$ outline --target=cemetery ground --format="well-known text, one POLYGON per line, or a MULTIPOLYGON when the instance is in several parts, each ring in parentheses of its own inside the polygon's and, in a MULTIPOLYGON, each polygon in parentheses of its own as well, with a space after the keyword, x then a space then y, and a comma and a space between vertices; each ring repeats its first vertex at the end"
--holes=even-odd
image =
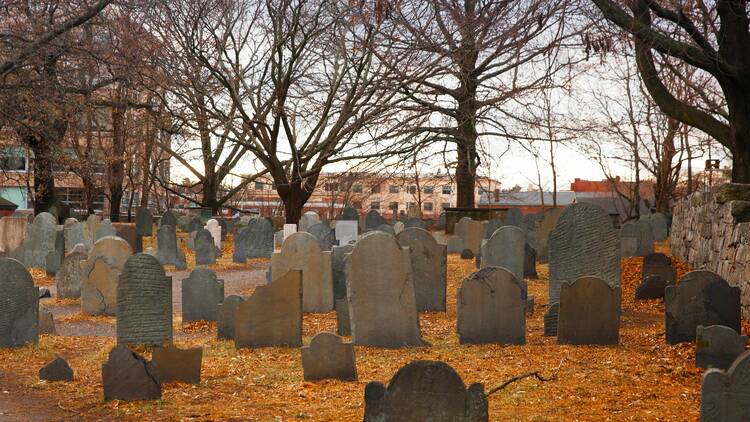
MULTIPOLYGON (((1 420, 303 420, 362 420, 364 409, 364 386, 371 380, 387 382, 400 367, 415 359, 443 360, 457 370, 466 384, 482 382, 488 395, 490 420, 697 420, 699 408, 701 370, 694 367, 694 344, 665 345, 663 305, 662 301, 634 302, 633 295, 640 276, 642 258, 622 259, 622 285, 623 303, 619 346, 583 346, 557 345, 554 337, 543 337, 543 318, 547 301, 547 265, 538 265, 540 280, 528 280, 529 294, 536 296, 535 312, 527 317, 527 345, 518 346, 482 345, 459 345, 456 330, 456 291, 462 279, 475 270, 474 262, 450 253, 448 261, 448 312, 420 313, 421 334, 432 346, 407 349, 383 349, 355 346, 358 381, 304 382, 299 348, 235 349, 233 342, 216 340, 216 325, 212 323, 182 324, 179 314, 174 319, 175 343, 178 347, 204 346, 202 377, 200 385, 165 384, 162 400, 147 402, 103 402, 101 366, 115 342, 113 335, 61 336, 42 335, 38 345, 0 350, 0 413, 1 420), (66 358, 75 371, 75 381, 68 383, 39 382, 37 370, 58 354, 66 358), (491 391, 506 381, 536 371, 540 377, 528 376, 513 382, 495 392, 491 391)), ((224 258, 212 266, 224 280, 239 280, 248 273, 261 273, 269 260, 254 260, 246 264, 231 264, 231 241, 226 241, 224 258)), ((306 345, 316 332, 336 330, 336 312, 304 315, 303 335, 306 345)), ((74 313, 57 319, 58 331, 74 323, 114 327, 115 319, 74 313)), ((33 272, 37 286, 53 285, 53 280, 39 272, 33 272)), ((45 299, 41 303, 51 306, 72 307, 76 302, 45 299)), ((688 270, 684 264, 675 262, 679 278, 688 270)), ((252 286, 240 291, 225 293, 250 295, 252 286)), ((143 347, 137 350, 150 358, 150 349, 143 347)), ((254 277, 254 284, 262 283, 261 277, 254 277)), ((667 252, 663 243, 656 250, 667 252)))

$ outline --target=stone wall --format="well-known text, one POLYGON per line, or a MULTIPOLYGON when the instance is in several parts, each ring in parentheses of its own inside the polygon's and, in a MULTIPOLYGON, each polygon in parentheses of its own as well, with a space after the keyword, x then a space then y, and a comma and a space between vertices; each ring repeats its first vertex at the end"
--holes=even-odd
POLYGON ((750 318, 750 185, 734 184, 726 184, 717 187, 711 192, 696 193, 678 203, 674 208, 670 241, 672 254, 686 262, 694 269, 706 269, 718 273, 732 285, 740 287, 742 296, 743 314, 744 318, 750 318))

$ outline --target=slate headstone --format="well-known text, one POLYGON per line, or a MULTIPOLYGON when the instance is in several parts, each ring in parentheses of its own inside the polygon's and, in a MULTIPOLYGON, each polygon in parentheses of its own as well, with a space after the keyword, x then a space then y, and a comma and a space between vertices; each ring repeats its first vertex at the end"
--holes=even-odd
POLYGON ((702 368, 711 368, 728 369, 738 356, 744 352, 748 340, 747 336, 739 335, 734 329, 720 325, 706 326, 699 325, 696 329, 696 341, 695 358, 696 366, 702 368))
POLYGON ((175 266, 178 261, 179 256, 177 243, 177 239, 175 227, 168 224, 162 224, 157 231, 157 257, 162 264, 166 265, 170 264, 175 266))
POLYGON ((138 207, 136 210, 135 220, 136 218, 136 234, 139 236, 151 236, 153 233, 153 217, 150 210, 146 207, 138 207))
POLYGON ((195 217, 190 218, 185 231, 189 233, 190 232, 197 231, 201 230, 204 226, 203 222, 201 218, 197 216, 193 216, 195 217))
POLYGON ((331 254, 331 262, 333 286, 334 301, 346 298, 346 256, 353 251, 354 246, 350 244, 343 246, 333 246, 331 254))
POLYGON ((351 336, 351 332, 349 312, 349 307, 348 302, 346 298, 336 300, 335 304, 337 320, 337 334, 341 336, 351 336))
POLYGON ((499 219, 489 219, 485 227, 485 234, 483 238, 488 239, 494 234, 496 230, 503 226, 503 221, 499 219))
POLYGON ((39 289, 35 286, 31 275, 22 263, 12 258, 0 258, 0 348, 17 347, 30 343, 38 343, 38 323, 39 289))
POLYGON ((401 247, 409 247, 409 254, 411 263, 412 273, 418 311, 433 311, 444 312, 446 308, 447 262, 447 247, 437 243, 432 235, 424 229, 414 227, 406 229, 396 237, 401 247))
POLYGON ((52 382, 63 381, 73 381, 74 377, 74 372, 66 360, 59 356, 58 356, 39 370, 39 379, 52 382))
POLYGON ((726 372, 720 369, 712 368, 704 372, 701 383, 700 422, 741 422, 750 420, 750 395, 747 391, 750 387, 750 351, 746 351, 738 357, 726 372))
POLYGON ((536 268, 536 260, 537 254, 535 249, 527 243, 525 245, 524 264, 523 277, 527 279, 538 279, 538 276, 536 268))
POLYGON ((264 218, 254 219, 248 226, 249 230, 246 240, 246 244, 247 258, 271 258, 274 248, 273 241, 274 229, 272 223, 268 220, 264 218))
POLYGON ((102 377, 105 401, 114 400, 131 401, 161 399, 161 384, 158 379, 158 374, 155 365, 122 344, 119 344, 110 351, 107 361, 102 366, 102 377))
POLYGON ((337 244, 336 238, 334 232, 327 224, 323 223, 317 223, 307 229, 307 232, 311 234, 316 238, 321 249, 325 251, 330 251, 333 246, 337 244))
POLYGON ((195 259, 196 265, 210 265, 215 263, 217 258, 217 251, 212 234, 207 230, 202 228, 197 231, 195 242, 195 259))
POLYGON ((327 332, 322 332, 315 335, 312 339, 309 346, 302 347, 301 354, 304 377, 305 381, 312 381, 326 379, 357 380, 356 364, 353 345, 349 342, 344 342, 342 338, 333 333, 327 332))
POLYGON ((250 235, 250 228, 244 227, 237 232, 234 236, 233 263, 245 263, 247 260, 247 242, 250 235))
POLYGON ((159 221, 159 226, 169 225, 170 226, 176 230, 178 217, 177 214, 172 211, 166 211, 161 217, 159 221))
POLYGON ((587 345, 601 345, 618 344, 619 340, 620 315, 621 309, 620 301, 621 295, 619 286, 614 288, 604 281, 596 277, 582 277, 571 283, 565 283, 562 287, 560 295, 557 337, 557 343, 562 344, 587 345))
POLYGON ((671 259, 662 253, 656 253, 644 256, 642 275, 644 280, 651 275, 655 275, 659 276, 667 283, 674 283, 676 278, 676 271, 672 264, 671 259))
POLYGON ((340 222, 341 221, 359 221, 359 214, 357 210, 351 207, 345 207, 339 217, 340 222))
POLYGON ((217 305, 223 301, 224 297, 224 284, 223 280, 217 279, 216 273, 212 270, 207 268, 195 268, 187 278, 182 281, 182 317, 183 321, 195 321, 200 320, 213 321, 217 321, 217 305))
POLYGON ((73 218, 68 218, 65 222, 63 229, 66 252, 70 253, 76 245, 83 244, 87 252, 90 248, 91 249, 92 244, 89 239, 87 239, 84 233, 84 224, 73 218))
POLYGON ((313 211, 308 211, 303 214, 299 221, 298 228, 299 231, 308 231, 310 227, 316 224, 320 223, 320 216, 313 211))
POLYGON ((225 298, 221 303, 217 304, 217 335, 218 339, 230 340, 234 340, 235 334, 235 312, 239 306, 245 299, 236 295, 232 295, 225 298))
POLYGON ((365 217, 365 229, 372 230, 376 229, 382 225, 387 224, 387 221, 382 217, 378 211, 374 210, 370 210, 365 217))
POLYGON ((86 260, 81 262, 81 271, 82 275, 81 286, 81 304, 83 312, 95 315, 115 315, 117 311, 117 288, 121 272, 127 259, 132 255, 132 251, 127 242, 120 238, 112 236, 106 236, 95 243, 86 260))
POLYGON ((635 300, 651 300, 664 298, 664 294, 667 283, 660 275, 649 275, 636 287, 635 294, 635 300))
POLYGON ((331 251, 322 251, 316 238, 308 232, 297 232, 285 240, 280 251, 273 254, 271 264, 272 280, 284 276, 289 270, 298 270, 302 272, 303 284, 303 312, 328 312, 333 310, 333 284, 331 264, 331 251))
POLYGON ((42 212, 34 217, 33 223, 29 227, 24 250, 26 255, 25 259, 25 263, 28 267, 35 268, 46 268, 46 263, 47 255, 51 252, 55 250, 57 234, 57 219, 51 214, 47 212, 42 212))
POLYGON ((113 226, 111 221, 108 219, 104 219, 99 225, 96 231, 95 236, 95 240, 97 241, 102 238, 108 236, 116 236, 117 234, 116 230, 113 226))
POLYGON ((640 220, 641 221, 629 222, 625 223, 620 230, 620 235, 621 239, 636 239, 636 246, 634 254, 631 256, 645 256, 654 253, 654 241, 651 226, 648 222, 640 220))
POLYGON ((170 347, 158 347, 154 348, 152 356, 152 362, 157 368, 159 383, 178 382, 193 384, 199 384, 201 379, 201 371, 203 351, 203 347, 184 349, 168 346, 170 347))
POLYGON ((520 228, 513 226, 504 226, 495 231, 493 235, 481 247, 481 268, 494 267, 502 267, 507 269, 518 279, 523 279, 524 271, 526 235, 520 228))
POLYGON ((480 253, 481 240, 484 238, 485 230, 484 224, 480 221, 475 221, 468 217, 463 217, 456 223, 454 231, 456 235, 462 239, 464 249, 469 249, 473 253, 472 257, 475 255, 480 253))
POLYGON ((53 315, 51 311, 46 307, 40 304, 38 314, 39 321, 38 324, 38 333, 41 334, 53 335, 57 335, 57 332, 53 315))

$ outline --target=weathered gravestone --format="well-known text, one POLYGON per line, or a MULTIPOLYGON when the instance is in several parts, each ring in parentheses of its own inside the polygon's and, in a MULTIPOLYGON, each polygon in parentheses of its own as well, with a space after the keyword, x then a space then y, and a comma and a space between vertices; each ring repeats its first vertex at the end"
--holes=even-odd
POLYGON ((199 384, 201 379, 201 370, 203 351, 203 347, 184 349, 169 346, 154 348, 152 356, 152 363, 156 366, 158 377, 160 383, 177 382, 192 384, 199 384))
POLYGON ((39 289, 35 287, 31 275, 21 262, 11 258, 0 258, 0 348, 16 347, 31 343, 36 343, 38 339, 38 323, 39 289))
POLYGON ((487 267, 472 274, 464 280, 458 290, 457 307, 457 325, 460 343, 464 344, 468 343, 479 344, 489 343, 510 344, 525 344, 525 313, 527 297, 527 285, 523 280, 516 277, 507 269, 499 267, 487 267))
POLYGON ((738 356, 743 353, 748 339, 747 336, 739 335, 734 329, 720 325, 706 326, 699 325, 696 329, 696 338, 695 361, 697 367, 704 368, 711 368, 728 369, 738 356))
POLYGON ((472 257, 475 255, 480 253, 481 241, 483 239, 485 231, 484 224, 480 221, 475 221, 468 217, 463 217, 456 223, 454 231, 457 236, 460 237, 463 243, 463 250, 468 249, 473 253, 472 257))
POLYGON ((60 270, 56 273, 56 287, 58 298, 79 298, 81 295, 81 286, 83 277, 82 264, 88 257, 84 244, 78 244, 71 252, 67 254, 63 260, 60 270))
POLYGON ((415 228, 426 229, 426 222, 420 218, 414 217, 413 218, 409 218, 405 223, 404 221, 404 229, 411 228, 415 228))
POLYGON ((156 256, 163 265, 173 265, 177 267, 184 267, 186 262, 184 254, 178 246, 176 232, 174 226, 166 225, 167 224, 159 226, 157 233, 157 254, 156 256))
POLYGON ((38 318, 38 334, 58 335, 57 334, 54 318, 52 312, 46 307, 42 305, 39 305, 38 318))
POLYGON ((504 226, 495 231, 493 235, 481 247, 481 268, 494 267, 502 267, 508 269, 517 279, 523 279, 524 271, 526 235, 520 228, 513 226, 504 226))
POLYGON ((750 420, 750 350, 740 355, 726 372, 722 370, 713 368, 705 371, 702 377, 701 388, 700 422, 744 422, 750 420))
POLYGON ((22 251, 24 243, 26 240, 26 235, 27 219, 13 216, 5 216, 0 219, 0 253, 7 257, 18 257, 23 259, 23 253, 22 251))
POLYGON ((331 254, 331 262, 333 286, 334 301, 346 298, 346 281, 347 277, 346 272, 346 256, 353 251, 354 246, 350 244, 343 246, 333 246, 331 254))
POLYGON ((172 341, 172 278, 165 275, 164 269, 157 259, 150 255, 142 253, 138 253, 129 257, 124 266, 117 289, 117 339, 118 343, 138 345, 158 345, 172 341))
POLYGON ((619 287, 612 287, 604 281, 596 277, 582 277, 571 283, 565 283, 562 287, 560 294, 557 334, 557 343, 565 344, 585 345, 589 344, 602 345, 617 344, 619 339, 620 314, 621 310, 620 301, 621 295, 619 287))
POLYGON ((314 236, 317 240, 321 250, 326 251, 330 251, 333 246, 337 244, 336 238, 333 230, 325 223, 318 223, 305 230, 314 236))
POLYGON ((153 217, 150 210, 146 207, 138 207, 136 210, 135 220, 136 218, 136 234, 139 236, 151 236, 153 233, 153 217))
POLYGON ((25 253, 24 263, 29 267, 34 268, 46 268, 46 260, 49 253, 55 251, 57 232, 57 220, 53 215, 47 212, 43 212, 35 216, 33 222, 30 226, 26 237, 26 241, 24 249, 25 253))
POLYGON ((537 253, 535 249, 530 245, 526 242, 524 249, 524 258, 523 273, 523 277, 529 279, 538 279, 538 276, 536 268, 536 263, 537 253))
POLYGON ((117 288, 122 270, 128 258, 132 255, 132 251, 127 242, 120 238, 112 236, 108 236, 101 239, 95 243, 86 260, 81 263, 82 278, 81 283, 81 304, 83 312, 95 315, 117 315, 117 288))
POLYGON ((240 304, 246 300, 238 295, 232 295, 225 298, 221 303, 217 304, 216 312, 217 316, 217 335, 218 339, 234 340, 235 336, 235 313, 240 304))
POLYGON ((74 377, 74 372, 66 360, 59 356, 58 356, 39 370, 39 379, 42 380, 54 382, 61 381, 73 381, 74 377))
POLYGON ((245 263, 247 260, 247 240, 250 235, 250 229, 247 227, 242 227, 234 236, 233 262, 238 263, 245 263))
POLYGON ((648 276, 655 275, 659 276, 670 284, 674 283, 676 278, 676 271, 672 264, 671 259, 662 253, 653 253, 655 254, 650 254, 644 257, 643 263, 642 278, 645 280, 648 276))
POLYGON ((540 263, 547 263, 549 258, 548 249, 548 244, 550 233, 555 227, 560 217, 566 208, 557 208, 549 208, 544 210, 538 223, 536 229, 536 240, 537 244, 535 248, 538 254, 537 256, 540 263))
POLYGON ((61 231, 59 230, 57 238, 56 246, 55 250, 49 252, 45 260, 45 268, 47 276, 54 277, 61 266, 64 253, 64 241, 63 236, 61 231))
POLYGON ((485 422, 489 420, 487 397, 484 392, 484 385, 475 382, 467 389, 463 381, 453 368, 441 361, 413 361, 400 369, 389 381, 387 388, 380 382, 374 381, 367 384, 365 388, 365 422, 427 421, 444 422, 485 422))
POLYGON ((66 252, 70 253, 76 245, 83 244, 86 251, 90 250, 92 245, 89 239, 85 236, 85 229, 84 224, 73 218, 70 218, 65 221, 63 228, 65 248, 66 252))
POLYGON ((200 228, 197 232, 195 240, 195 259, 196 265, 210 265, 215 263, 217 258, 217 250, 211 233, 208 230, 200 228))
MULTIPOLYGON (((560 298, 560 288, 565 283, 572 283, 579 278, 589 276, 596 277, 604 281, 612 288, 618 288, 620 284, 620 254, 619 233, 613 228, 611 218, 599 207, 586 203, 577 203, 567 207, 558 220, 556 226, 550 234, 548 243, 549 249, 549 304, 558 302, 560 298)), ((545 324, 556 322, 551 316, 545 319, 545 324)))
POLYGON ((383 225, 387 224, 387 221, 382 217, 378 211, 374 210, 370 210, 365 217, 365 230, 374 230, 383 225))
POLYGON ((357 241, 358 233, 358 221, 342 220, 336 221, 335 230, 335 237, 338 242, 338 245, 344 246, 357 241))
POLYGON ((667 221, 665 217, 661 212, 652 214, 641 216, 641 220, 646 221, 651 227, 654 241, 665 241, 668 237, 668 228, 667 221))
POLYGON ((353 345, 349 342, 343 342, 343 339, 334 333, 326 332, 322 332, 315 335, 312 339, 309 346, 302 347, 301 354, 304 377, 305 381, 312 381, 326 379, 357 380, 356 364, 353 345))
POLYGON ((190 276, 182 281, 182 317, 183 321, 194 321, 198 320, 217 321, 217 305, 223 301, 224 297, 224 284, 223 280, 218 279, 214 271, 207 268, 196 268, 191 272, 190 276))
POLYGON ((279 346, 302 347, 302 300, 303 292, 301 271, 291 270, 268 285, 258 286, 247 300, 239 304, 235 314, 235 347, 242 348, 275 347, 279 346))
POLYGON ((487 221, 485 228, 485 233, 484 237, 485 239, 489 239, 495 232, 499 228, 504 226, 502 220, 498 219, 492 219, 487 221))
POLYGON ((280 252, 275 252, 272 257, 271 268, 272 280, 282 277, 291 270, 298 270, 302 272, 303 286, 303 312, 327 312, 333 310, 333 285, 331 265, 331 252, 321 250, 318 242, 314 236, 306 232, 298 232, 286 239, 283 244, 280 252))
POLYGON ((347 293, 353 342, 359 345, 396 348, 401 347, 420 346, 424 344, 421 338, 414 286, 412 278, 409 251, 400 247, 395 238, 387 234, 377 231, 364 234, 356 243, 347 263, 347 293))
POLYGON ((648 222, 640 220, 638 221, 625 223, 620 230, 620 236, 624 244, 627 243, 626 239, 635 239, 635 250, 623 251, 624 247, 621 247, 621 256, 645 256, 654 253, 654 241, 651 226, 648 222))
POLYGON ((268 220, 264 218, 252 219, 248 226, 249 232, 245 240, 246 258, 271 258, 274 249, 273 242, 274 229, 272 223, 268 220))
POLYGON ((668 285, 665 290, 665 318, 666 332, 665 339, 668 344, 674 344, 682 342, 690 342, 694 341, 697 326, 723 325, 731 328, 740 333, 741 325, 740 289, 729 285, 723 278, 713 272, 702 270, 688 272, 676 285, 668 285))
POLYGON ((202 220, 199 216, 187 217, 187 222, 184 227, 180 226, 181 230, 188 233, 195 231, 198 231, 202 229, 204 225, 202 220))
POLYGON ((132 401, 143 400, 155 400, 161 398, 161 386, 155 365, 122 344, 119 344, 110 351, 107 361, 102 366, 102 379, 105 401, 112 400, 132 401))
POLYGON ((430 233, 421 228, 412 227, 406 229, 397 236, 398 243, 403 247, 408 247, 411 264, 413 281, 418 311, 435 311, 444 312, 446 307, 447 261, 447 246, 438 244, 430 233))
POLYGON ((87 239, 87 245, 91 245, 92 248, 96 240, 96 233, 101 222, 101 218, 97 215, 93 214, 89 214, 84 224, 85 226, 84 234, 87 239))
POLYGON ((222 250, 222 228, 218 220, 214 219, 209 219, 206 224, 204 228, 210 232, 217 250, 222 250))
POLYGON ((168 225, 175 229, 176 231, 178 217, 176 213, 171 211, 168 211, 163 214, 159 220, 159 227, 163 226, 168 225))
POLYGON ((514 226, 525 230, 525 224, 523 214, 520 209, 516 208, 509 208, 504 218, 503 222, 503 226, 514 226))
POLYGON ((345 207, 339 217, 340 222, 341 221, 359 221, 359 214, 357 210, 351 207, 345 207))
POLYGON ((96 231, 95 236, 95 240, 97 241, 102 238, 108 236, 116 236, 118 231, 113 227, 112 222, 108 219, 104 219, 99 225, 96 231))
POLYGON ((635 300, 651 300, 664 298, 664 294, 667 283, 662 276, 656 275, 649 275, 636 287, 635 294, 635 300))
POLYGON ((309 211, 304 213, 301 217, 299 221, 298 227, 299 231, 308 231, 310 227, 320 223, 320 217, 315 211, 309 211))
POLYGON ((135 225, 131 223, 113 223, 113 226, 116 232, 116 236, 121 238, 127 242, 131 247, 134 252, 142 252, 143 247, 142 242, 142 238, 136 235, 135 225))
POLYGON ((343 336, 351 336, 351 332, 349 312, 349 307, 348 302, 346 298, 336 299, 335 304, 337 320, 337 331, 338 335, 343 336))

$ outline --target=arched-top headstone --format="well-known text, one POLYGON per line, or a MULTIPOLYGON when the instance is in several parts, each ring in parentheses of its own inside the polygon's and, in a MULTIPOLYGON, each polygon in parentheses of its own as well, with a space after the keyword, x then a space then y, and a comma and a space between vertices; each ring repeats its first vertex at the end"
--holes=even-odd
POLYGON ((28 343, 36 343, 38 339, 38 324, 39 288, 35 286, 31 275, 21 262, 11 258, 0 258, 0 348, 15 347, 22 346, 28 343))
POLYGON ((214 241, 215 246, 218 250, 222 250, 222 228, 218 220, 214 219, 209 219, 206 223, 204 228, 210 232, 212 237, 214 241))
POLYGON ((365 421, 451 421, 484 422, 488 421, 488 404, 483 385, 478 383, 473 384, 467 389, 463 381, 453 368, 442 361, 413 361, 400 369, 389 381, 387 388, 378 381, 369 382, 365 388, 365 421))
POLYGON ((136 210, 136 234, 139 236, 151 236, 153 232, 153 217, 150 210, 146 207, 138 207, 136 210))
POLYGON ((559 301, 560 290, 563 283, 571 283, 581 277, 590 276, 598 277, 614 288, 620 286, 620 246, 618 232, 613 228, 611 219, 600 207, 587 203, 576 203, 567 207, 559 219, 554 230, 550 233, 549 244, 549 291, 550 303, 559 301))
POLYGON ((557 335, 558 344, 595 344, 602 345, 615 344, 619 343, 620 305, 621 292, 619 287, 613 287, 604 281, 596 277, 582 277, 571 283, 565 283, 561 288, 557 335))
POLYGON ((51 214, 47 212, 42 212, 34 217, 33 223, 30 226, 26 239, 25 252, 26 254, 25 263, 28 267, 37 268, 46 268, 46 260, 49 253, 55 251, 55 246, 57 234, 57 219, 51 214))
POLYGON ((661 213, 652 214, 641 216, 641 220, 646 221, 650 226, 652 230, 653 238, 656 241, 662 241, 668 239, 669 231, 666 217, 661 213))
POLYGON ((172 211, 168 211, 164 213, 163 213, 159 221, 159 226, 161 226, 168 225, 172 227, 176 230, 178 217, 177 214, 172 211))
POLYGON ((643 263, 642 278, 644 280, 649 276, 653 276, 653 275, 661 277, 666 283, 674 283, 676 278, 676 273, 675 269, 672 265, 671 259, 662 253, 654 253, 644 257, 643 263))
POLYGON ((327 332, 320 332, 313 337, 309 346, 302 347, 301 352, 302 362, 304 374, 304 379, 309 381, 327 379, 356 380, 357 378, 355 358, 353 345, 348 342, 344 342, 342 338, 333 333, 327 332))
POLYGON ((480 253, 481 240, 483 239, 485 230, 484 224, 480 221, 475 221, 468 217, 463 217, 456 223, 454 231, 456 235, 462 239, 464 249, 469 249, 474 256, 480 253))
POLYGON ((527 297, 527 285, 523 280, 518 278, 507 269, 499 267, 487 267, 476 272, 464 279, 458 291, 457 306, 457 324, 460 342, 478 344, 492 343, 507 344, 525 344, 525 312, 527 297))
POLYGON ((339 217, 339 220, 359 221, 359 214, 357 210, 351 207, 345 207, 339 217))
POLYGON ((629 242, 625 239, 634 239, 635 251, 622 251, 625 252, 634 252, 632 255, 628 253, 623 253, 622 256, 645 256, 654 252, 654 240, 652 231, 649 223, 641 220, 642 221, 631 222, 625 223, 620 230, 620 236, 623 244, 629 242))
POLYGON ((81 288, 83 276, 82 266, 88 255, 83 244, 78 244, 71 252, 64 257, 60 270, 56 273, 56 282, 57 294, 59 298, 79 298, 81 295, 81 288))
POLYGON ((117 339, 118 343, 138 345, 158 345, 172 341, 172 278, 165 275, 162 264, 153 256, 142 253, 138 253, 129 257, 124 266, 117 289, 117 339))
POLYGON ((485 239, 489 239, 495 232, 497 230, 501 227, 503 227, 503 223, 502 220, 498 219, 490 219, 492 220, 488 220, 485 229, 485 233, 484 237, 485 239))
POLYGON ((208 230, 202 228, 197 231, 194 242, 195 248, 195 257, 196 265, 210 265, 215 263, 217 258, 217 251, 213 237, 208 230))
POLYGON ((695 361, 697 367, 706 368, 711 368, 728 369, 738 356, 744 352, 748 337, 737 333, 734 329, 725 326, 715 325, 705 327, 701 325, 696 328, 696 338, 695 361))
POLYGON ((422 346, 415 292, 411 271, 411 264, 408 250, 401 248, 394 237, 385 233, 374 231, 361 236, 349 257, 348 268, 349 280, 347 281, 352 337, 355 344, 379 347, 399 347, 422 346))
POLYGON ((320 223, 320 216, 316 212, 312 211, 308 211, 303 214, 299 221, 298 225, 299 231, 308 231, 309 228, 316 224, 320 223))
POLYGON ((420 218, 416 217, 412 217, 407 220, 404 224, 404 229, 411 228, 416 228, 425 229, 426 225, 425 221, 420 218))
POLYGON ((245 240, 246 258, 270 258, 274 250, 273 242, 274 230, 273 225, 268 219, 262 218, 258 218, 251 221, 248 225, 249 231, 245 240))
POLYGON ((723 422, 746 421, 750 415, 750 375, 750 351, 746 351, 737 358, 729 369, 725 372, 719 369, 709 369, 703 374, 701 384, 700 422, 723 422))
POLYGON ((513 226, 504 226, 495 231, 493 235, 481 246, 481 268, 492 267, 503 267, 509 270, 517 279, 522 280, 524 275, 524 263, 525 255, 526 235, 520 228, 513 226))
POLYGON ((116 236, 116 231, 112 224, 112 222, 108 219, 104 219, 99 225, 97 229, 95 234, 95 238, 97 241, 102 238, 106 236, 116 236))
POLYGON ((317 240, 321 249, 325 251, 331 250, 332 246, 336 244, 336 240, 334 232, 327 224, 321 223, 317 223, 307 229, 307 232, 313 235, 317 240))
POLYGON ((331 259, 334 299, 334 305, 336 300, 346 299, 346 258, 353 250, 353 244, 348 244, 343 246, 333 246, 331 254, 331 259))
POLYGON ((402 247, 408 247, 410 256, 417 307, 419 311, 437 311, 444 312, 446 308, 447 258, 447 246, 438 244, 432 235, 422 228, 413 227, 406 229, 397 235, 397 240, 402 247))
POLYGON ((729 327, 740 333, 741 329, 741 316, 740 289, 729 285, 721 276, 710 271, 700 270, 690 272, 684 276, 674 285, 668 285, 665 289, 665 316, 666 330, 665 339, 668 344, 694 341, 697 326, 722 325, 729 327))
POLYGON ((95 243, 86 260, 81 263, 82 274, 81 295, 81 302, 82 310, 86 313, 97 315, 101 314, 108 315, 115 315, 117 311, 117 288, 122 270, 127 260, 133 252, 129 244, 119 237, 108 236, 101 239, 95 243))
POLYGON ((183 321, 194 321, 199 320, 216 321, 217 317, 217 305, 223 301, 224 297, 224 281, 217 278, 216 274, 213 270, 206 268, 195 268, 188 277, 182 281, 182 317, 183 321))
POLYGON ((378 227, 387 223, 383 217, 382 217, 378 211, 374 210, 370 210, 366 215, 365 220, 365 229, 371 229, 373 230, 378 228, 378 227))
POLYGON ((280 251, 272 255, 271 272, 274 280, 285 275, 289 270, 301 270, 303 279, 303 312, 327 312, 333 310, 333 287, 330 252, 323 251, 320 247, 317 239, 308 232, 297 232, 288 237, 283 243, 280 251))
POLYGON ((65 221, 63 228, 65 245, 66 252, 71 252, 76 245, 83 244, 86 249, 87 250, 91 248, 92 244, 88 238, 84 235, 85 229, 83 223, 79 222, 74 218, 70 218, 65 221))
POLYGON ((161 224, 157 231, 157 257, 162 264, 167 265, 167 264, 176 265, 179 260, 180 254, 178 250, 177 239, 175 227, 167 224, 161 224))

